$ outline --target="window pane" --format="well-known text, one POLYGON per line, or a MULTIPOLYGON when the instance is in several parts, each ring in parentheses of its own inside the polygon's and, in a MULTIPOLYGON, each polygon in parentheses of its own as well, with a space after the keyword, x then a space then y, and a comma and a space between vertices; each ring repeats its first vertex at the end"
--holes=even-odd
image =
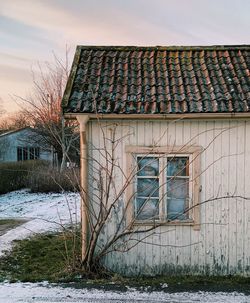
POLYGON ((188 198, 188 193, 189 181, 188 177, 187 179, 183 179, 172 177, 173 178, 168 178, 167 183, 167 197, 169 198, 184 199, 188 198))
POLYGON ((137 181, 137 196, 147 197, 151 196, 152 197, 158 197, 159 195, 159 181, 158 179, 150 178, 144 178, 142 179, 138 178, 137 181))
POLYGON ((188 179, 168 178, 167 187, 167 218, 172 220, 176 219, 180 220, 187 219, 188 215, 187 213, 184 213, 188 205, 188 192, 189 184, 188 179))
POLYGON ((35 159, 39 159, 40 157, 40 149, 41 148, 37 147, 35 149, 35 159))
POLYGON ((186 204, 186 200, 184 199, 168 199, 167 208, 167 219, 172 220, 183 220, 188 219, 188 215, 187 211, 185 214, 186 204))
POLYGON ((23 160, 22 153, 22 149, 23 148, 19 147, 17 149, 17 161, 22 161, 23 160))
POLYGON ((23 160, 28 160, 28 148, 26 147, 24 148, 23 149, 23 160))
POLYGON ((188 176, 189 174, 189 168, 188 157, 175 157, 173 158, 168 158, 167 167, 167 175, 170 176, 188 176))
POLYGON ((29 147, 29 159, 32 160, 35 158, 34 150, 35 149, 31 147, 30 149, 29 147))
POLYGON ((157 199, 145 199, 137 198, 136 205, 136 219, 140 220, 153 219, 158 219, 159 217, 159 200, 157 199))
POLYGON ((150 157, 142 158, 144 157, 139 157, 137 158, 138 168, 138 176, 158 176, 159 174, 159 160, 158 158, 150 157))

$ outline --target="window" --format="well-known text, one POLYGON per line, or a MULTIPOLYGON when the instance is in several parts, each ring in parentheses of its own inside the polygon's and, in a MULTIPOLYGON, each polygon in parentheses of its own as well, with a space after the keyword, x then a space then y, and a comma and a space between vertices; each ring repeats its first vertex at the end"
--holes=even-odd
POLYGON ((28 149, 29 148, 25 147, 23 149, 22 147, 23 155, 23 160, 28 160, 28 149))
POLYGON ((35 148, 31 147, 30 150, 30 160, 34 160, 35 158, 35 148))
POLYGON ((41 148, 37 147, 35 149, 34 159, 39 159, 40 157, 40 149, 41 148))
POLYGON ((17 150, 17 161, 22 161, 23 159, 23 151, 21 147, 18 147, 17 150))
POLYGON ((188 214, 189 204, 189 157, 182 157, 174 156, 167 158, 166 169, 166 181, 167 219, 172 220, 178 219, 180 220, 184 220, 189 218, 188 214))
POLYGON ((30 160, 39 159, 40 157, 40 148, 38 147, 17 147, 17 161, 21 161, 30 160))
POLYGON ((167 147, 153 148, 129 146, 126 148, 128 164, 128 173, 135 178, 128 190, 128 208, 130 208, 130 215, 136 223, 146 223, 159 222, 169 224, 191 224, 195 225, 199 224, 199 192, 200 188, 199 183, 200 168, 199 167, 201 148, 196 146, 186 147, 167 147))
POLYGON ((159 159, 152 157, 146 157, 144 158, 139 156, 137 159, 137 187, 135 201, 135 214, 138 220, 151 219, 159 219, 159 159))

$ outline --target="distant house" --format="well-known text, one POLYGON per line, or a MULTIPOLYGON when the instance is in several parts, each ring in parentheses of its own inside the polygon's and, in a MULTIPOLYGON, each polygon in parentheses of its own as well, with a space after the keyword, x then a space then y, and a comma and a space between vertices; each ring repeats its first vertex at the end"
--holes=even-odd
POLYGON ((106 215, 107 204, 116 201, 117 193, 123 192, 108 214, 108 219, 99 236, 97 249, 103 249, 108 241, 115 239, 112 249, 105 254, 105 263, 110 269, 127 275, 180 274, 199 274, 222 275, 236 274, 250 276, 250 91, 250 46, 177 47, 110 47, 78 46, 62 105, 65 118, 76 119, 80 125, 81 147, 81 173, 84 199, 82 208, 83 244, 87 243, 89 230, 96 236, 95 231, 98 226, 95 222, 106 215), (110 195, 106 201, 102 201, 104 180, 112 178, 110 195), (117 237, 122 230, 126 230, 125 237, 117 237), (115 165, 111 174, 109 169, 113 160, 115 165), (98 172, 97 165, 101 168, 98 172))
POLYGON ((33 143, 38 140, 32 140, 33 136, 37 138, 37 133, 30 127, 20 129, 6 132, 0 135, 0 162, 11 162, 40 159, 49 161, 53 161, 53 154, 51 150, 48 150, 41 146, 37 143, 33 143))

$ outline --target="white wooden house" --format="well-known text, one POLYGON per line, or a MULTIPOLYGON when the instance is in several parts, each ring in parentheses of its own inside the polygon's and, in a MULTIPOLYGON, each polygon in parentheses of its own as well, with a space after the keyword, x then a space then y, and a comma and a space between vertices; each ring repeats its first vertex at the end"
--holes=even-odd
MULTIPOLYGON (((147 233, 136 234, 129 239, 132 244, 129 250, 114 247, 113 251, 105 257, 104 262, 112 270, 128 275, 177 274, 250 275, 250 88, 250 46, 237 46, 185 47, 92 47, 78 46, 62 105, 65 117, 79 120, 81 132, 81 144, 82 182, 84 196, 88 203, 98 203, 95 197, 98 193, 98 174, 95 163, 106 165, 104 160, 103 151, 112 152, 112 141, 116 145, 112 156, 116 162, 113 176, 115 185, 111 195, 115 196, 133 171, 133 177, 119 199, 119 205, 107 222, 100 240, 100 246, 117 231, 119 218, 125 209, 124 224, 136 230, 147 230, 153 226, 158 227, 147 233), (127 222, 134 222, 132 226, 127 222)), ((82 208, 83 234, 84 239, 88 222, 85 203, 82 208)))
POLYGON ((0 162, 13 162, 29 160, 34 160, 39 159, 48 161, 53 162, 53 151, 44 147, 39 144, 38 135, 31 127, 27 127, 21 129, 5 132, 0 135, 0 162))

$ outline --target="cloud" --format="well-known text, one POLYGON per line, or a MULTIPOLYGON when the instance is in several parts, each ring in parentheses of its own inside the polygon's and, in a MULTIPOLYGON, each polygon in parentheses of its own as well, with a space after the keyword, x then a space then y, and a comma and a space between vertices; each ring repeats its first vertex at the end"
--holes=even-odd
POLYGON ((13 100, 14 95, 22 96, 25 97, 31 91, 33 83, 32 82, 32 78, 30 70, 24 67, 15 67, 10 65, 4 64, 0 64, 0 96, 4 103, 4 108, 9 112, 16 111, 18 108, 18 106, 13 100))
POLYGON ((224 42, 235 43, 246 42, 246 34, 242 34, 250 24, 247 11, 250 7, 250 2, 245 0, 234 1, 230 0, 205 0, 201 1, 195 0, 179 0, 175 1, 165 0, 157 0, 153 1, 145 0, 108 0, 104 1, 96 0, 75 1, 57 0, 22 0, 22 6, 18 0, 1 3, 2 14, 6 17, 14 19, 41 32, 41 40, 44 32, 52 40, 58 48, 64 47, 65 43, 74 44, 143 44, 152 45, 157 44, 174 45, 193 44, 211 44, 224 42))
POLYGON ((0 65, 0 73, 1 87, 2 85, 2 81, 7 80, 17 81, 22 82, 26 82, 31 80, 31 72, 29 72, 26 68, 14 67, 9 65, 1 64, 0 65))
POLYGON ((137 2, 111 1, 104 2, 100 1, 76 1, 72 2, 60 1, 23 1, 24 5, 20 6, 18 0, 12 0, 10 3, 6 1, 3 11, 4 16, 17 20, 24 23, 28 26, 45 31, 49 31, 51 35, 55 37, 55 41, 61 46, 67 41, 70 43, 85 44, 152 44, 179 40, 190 35, 174 29, 174 25, 168 24, 169 17, 165 19, 166 23, 164 27, 151 18, 146 15, 151 16, 152 12, 152 5, 145 5, 139 1, 141 6, 136 5, 137 2), (142 9, 147 6, 147 10, 142 9))
POLYGON ((250 37, 246 34, 246 30, 250 25, 250 21, 248 15, 250 8, 250 2, 247 0, 240 0, 236 1, 232 0, 187 0, 178 0, 174 1, 166 0, 156 0, 152 1, 146 0, 114 0, 98 1, 100 0, 84 1, 77 0, 70 2, 65 0, 55 1, 44 0, 43 3, 50 7, 51 11, 56 11, 66 14, 70 23, 74 25, 73 32, 71 25, 64 29, 65 37, 71 37, 73 41, 90 44, 142 44, 153 45, 157 44, 164 45, 180 45, 249 43, 250 37))
POLYGON ((17 41, 21 39, 23 40, 23 39, 31 41, 34 43, 44 44, 44 43, 48 44, 53 42, 49 39, 45 31, 30 25, 28 25, 24 23, 9 17, 3 16, 1 16, 0 23, 0 34, 2 35, 14 37, 17 41))
POLYGON ((2 61, 11 60, 9 61, 21 62, 27 64, 27 63, 31 63, 31 59, 21 56, 20 56, 17 54, 15 55, 7 53, 1 52, 0 53, 0 60, 2 61))

